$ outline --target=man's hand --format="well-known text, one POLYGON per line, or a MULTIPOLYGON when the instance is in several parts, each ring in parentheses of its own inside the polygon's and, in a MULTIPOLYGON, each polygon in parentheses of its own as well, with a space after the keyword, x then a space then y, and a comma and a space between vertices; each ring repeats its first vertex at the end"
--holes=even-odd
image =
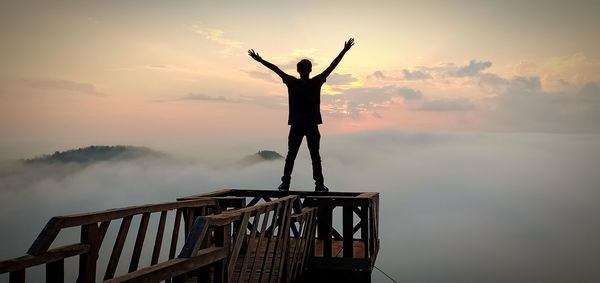
POLYGON ((349 40, 345 42, 344 47, 344 51, 346 51, 350 50, 350 49, 354 44, 354 38, 350 38, 349 40))
POLYGON ((248 52, 249 56, 260 63, 268 68, 273 71, 283 79, 286 79, 291 76, 289 76, 275 65, 267 61, 262 59, 260 55, 252 49, 251 48, 248 52))
POLYGON ((260 62, 262 59, 259 54, 252 49, 248 50, 248 52, 249 56, 253 58, 255 60, 260 62))

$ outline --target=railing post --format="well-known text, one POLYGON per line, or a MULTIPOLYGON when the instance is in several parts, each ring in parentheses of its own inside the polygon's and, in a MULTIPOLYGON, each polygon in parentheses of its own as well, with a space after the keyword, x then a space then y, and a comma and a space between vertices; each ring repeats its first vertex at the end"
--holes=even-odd
POLYGON ((333 208, 328 200, 324 199, 320 199, 316 202, 318 206, 318 234, 319 238, 323 241, 323 258, 331 258, 332 254, 332 216, 333 208))
POLYGON ((46 282, 64 282, 64 259, 60 259, 60 260, 52 262, 46 264, 46 282))
POLYGON ((210 282, 210 265, 199 268, 195 271, 196 277, 196 282, 200 283, 209 282, 210 282))
POLYGON ((25 269, 21 269, 21 270, 10 272, 9 277, 9 282, 12 283, 24 283, 25 281, 26 276, 25 275, 25 269))
MULTIPOLYGON (((226 251, 227 256, 229 256, 229 243, 231 235, 231 224, 223 226, 216 226, 214 229, 214 240, 215 246, 220 247, 224 247, 226 251)), ((227 258, 219 261, 214 264, 214 283, 221 283, 228 282, 226 266, 228 261, 227 258)))
POLYGON ((361 206, 361 216, 362 224, 360 229, 361 231, 361 241, 363 242, 364 246, 364 258, 369 258, 369 241, 370 243, 369 234, 369 230, 370 224, 369 226, 370 221, 369 216, 369 208, 368 203, 363 203, 361 206))
POLYGON ((354 257, 353 256, 353 217, 354 213, 352 205, 344 205, 343 208, 343 223, 342 221, 343 227, 343 257, 350 258, 354 257))
POLYGON ((89 252, 85 253, 80 256, 79 263, 79 274, 77 282, 80 283, 96 282, 96 263, 98 256, 99 246, 99 230, 97 224, 93 223, 94 224, 90 224, 82 226, 81 237, 81 243, 88 244, 91 246, 89 252))

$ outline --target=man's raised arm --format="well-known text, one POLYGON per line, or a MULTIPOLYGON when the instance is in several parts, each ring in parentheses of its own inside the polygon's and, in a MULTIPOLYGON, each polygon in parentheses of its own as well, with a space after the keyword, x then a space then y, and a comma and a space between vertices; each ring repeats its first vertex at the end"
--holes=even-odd
POLYGON ((290 76, 284 72, 275 65, 261 58, 259 54, 252 49, 251 49, 247 51, 250 57, 251 57, 273 71, 283 79, 290 76))
POLYGON ((324 76, 324 77, 328 77, 336 67, 342 59, 345 54, 354 44, 354 40, 355 39, 351 38, 349 40, 345 42, 343 50, 340 53, 332 62, 328 68, 326 69, 320 74, 324 76))

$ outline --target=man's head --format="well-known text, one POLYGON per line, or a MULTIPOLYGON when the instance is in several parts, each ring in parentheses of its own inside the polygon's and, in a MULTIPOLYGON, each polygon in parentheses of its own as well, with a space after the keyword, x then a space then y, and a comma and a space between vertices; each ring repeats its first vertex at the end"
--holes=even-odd
POLYGON ((303 59, 297 63, 297 69, 298 73, 302 76, 308 76, 308 75, 312 70, 312 63, 307 59, 303 59))

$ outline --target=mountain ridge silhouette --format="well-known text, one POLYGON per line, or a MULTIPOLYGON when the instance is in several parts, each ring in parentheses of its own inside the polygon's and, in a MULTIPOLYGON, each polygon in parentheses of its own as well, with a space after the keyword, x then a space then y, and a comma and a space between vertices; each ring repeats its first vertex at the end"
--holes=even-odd
POLYGON ((92 145, 90 146, 62 151, 56 151, 52 154, 48 154, 24 160, 25 164, 61 164, 74 163, 84 165, 88 165, 97 162, 105 161, 137 159, 144 157, 165 157, 166 155, 162 153, 146 147, 123 145, 108 146, 102 145, 92 145))

